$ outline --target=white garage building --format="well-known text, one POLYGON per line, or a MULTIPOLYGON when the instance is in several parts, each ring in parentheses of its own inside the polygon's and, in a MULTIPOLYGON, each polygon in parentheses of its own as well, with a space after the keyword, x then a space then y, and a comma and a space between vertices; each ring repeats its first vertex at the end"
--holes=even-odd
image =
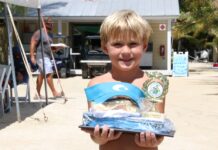
MULTIPOLYGON (((42 10, 42 16, 52 16, 55 23, 55 28, 54 33, 72 37, 73 40, 69 44, 72 48, 72 52, 80 52, 77 48, 79 44, 74 41, 78 41, 75 30, 75 28, 83 31, 86 30, 91 30, 96 33, 103 19, 114 11, 124 9, 131 9, 135 11, 144 18, 150 23, 153 29, 153 33, 151 37, 149 43, 151 44, 149 51, 145 54, 140 66, 145 69, 157 70, 161 71, 165 74, 171 75, 172 73, 171 63, 172 43, 172 34, 171 32, 172 24, 179 15, 179 4, 178 0, 61 0, 41 0, 42 10)), ((32 33, 37 29, 36 21, 37 17, 37 10, 28 9, 26 17, 16 17, 18 24, 19 30, 23 38, 26 49, 28 49, 28 42, 32 33)), ((79 66, 73 69, 80 69, 79 66)))

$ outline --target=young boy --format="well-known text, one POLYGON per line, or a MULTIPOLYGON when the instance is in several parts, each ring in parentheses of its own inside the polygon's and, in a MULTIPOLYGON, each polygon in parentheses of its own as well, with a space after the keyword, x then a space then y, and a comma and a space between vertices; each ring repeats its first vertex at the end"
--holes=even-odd
MULTIPOLYGON (((150 25, 142 18, 133 11, 129 10, 122 10, 117 12, 116 12, 106 18, 103 22, 100 29, 101 45, 104 51, 109 57, 111 61, 112 66, 110 72, 94 78, 89 82, 88 86, 90 87, 100 83, 109 82, 117 82, 117 81, 130 83, 140 88, 141 89, 145 81, 150 78, 140 69, 140 61, 147 48, 149 37, 152 31, 150 25)), ((101 131, 99 126, 97 125, 93 131, 89 130, 84 130, 89 133, 90 133, 92 140, 100 145, 100 150, 157 150, 158 145, 163 141, 163 136, 157 136, 153 133, 149 132, 143 132, 135 134, 133 133, 120 132, 116 132, 112 129, 111 129, 106 125, 103 126, 101 131)), ((160 112, 164 112, 164 99, 163 102, 157 104, 156 109, 160 112)), ((91 108, 91 104, 89 101, 88 107, 91 108)))

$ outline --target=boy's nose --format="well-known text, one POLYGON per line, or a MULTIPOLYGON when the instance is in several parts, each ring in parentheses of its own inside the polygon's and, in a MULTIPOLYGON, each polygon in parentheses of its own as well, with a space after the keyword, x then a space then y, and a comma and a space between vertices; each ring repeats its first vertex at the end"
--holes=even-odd
POLYGON ((124 45, 122 49, 122 53, 130 53, 131 51, 130 47, 128 45, 124 45))

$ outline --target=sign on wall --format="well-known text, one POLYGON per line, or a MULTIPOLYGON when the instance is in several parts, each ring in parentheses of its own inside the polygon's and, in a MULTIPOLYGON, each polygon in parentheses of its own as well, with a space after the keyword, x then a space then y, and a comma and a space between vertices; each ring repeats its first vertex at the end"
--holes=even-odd
POLYGON ((178 52, 174 52, 173 57, 173 76, 184 77, 188 76, 188 69, 189 71, 188 64, 188 52, 182 53, 183 52, 176 53, 178 52))
POLYGON ((165 31, 166 29, 166 24, 159 24, 159 30, 161 31, 165 31))

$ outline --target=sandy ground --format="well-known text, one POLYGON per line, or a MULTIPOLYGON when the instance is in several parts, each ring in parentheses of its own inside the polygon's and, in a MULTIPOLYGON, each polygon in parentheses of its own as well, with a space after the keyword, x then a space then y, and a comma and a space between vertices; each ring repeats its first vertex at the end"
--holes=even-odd
MULTIPOLYGON (((16 108, 14 103, 12 107, 12 111, 0 119, 0 150, 97 150, 98 146, 92 142, 87 134, 81 131, 78 127, 81 123, 81 117, 83 112, 87 109, 85 96, 83 90, 86 86, 89 80, 83 80, 80 76, 61 79, 68 102, 64 104, 64 99, 52 100, 54 99, 49 98, 49 103, 44 109, 40 109, 42 103, 37 100, 31 100, 31 103, 19 102, 20 105, 22 120, 19 124, 16 119, 16 108), (49 118, 46 122, 44 119, 44 114, 49 118)), ((166 107, 166 115, 175 123, 176 129, 175 137, 171 138, 167 137, 158 149, 163 150, 216 150, 218 146, 218 108, 218 69, 212 69, 211 64, 209 63, 190 63, 190 72, 189 77, 169 77, 170 83, 169 92, 167 96, 166 107)), ((21 97, 25 95, 25 90, 26 86, 20 84, 18 92, 21 97)), ((31 95, 34 95, 34 88, 32 83, 31 86, 31 95)), ((52 95, 49 90, 49 97, 52 95)))

